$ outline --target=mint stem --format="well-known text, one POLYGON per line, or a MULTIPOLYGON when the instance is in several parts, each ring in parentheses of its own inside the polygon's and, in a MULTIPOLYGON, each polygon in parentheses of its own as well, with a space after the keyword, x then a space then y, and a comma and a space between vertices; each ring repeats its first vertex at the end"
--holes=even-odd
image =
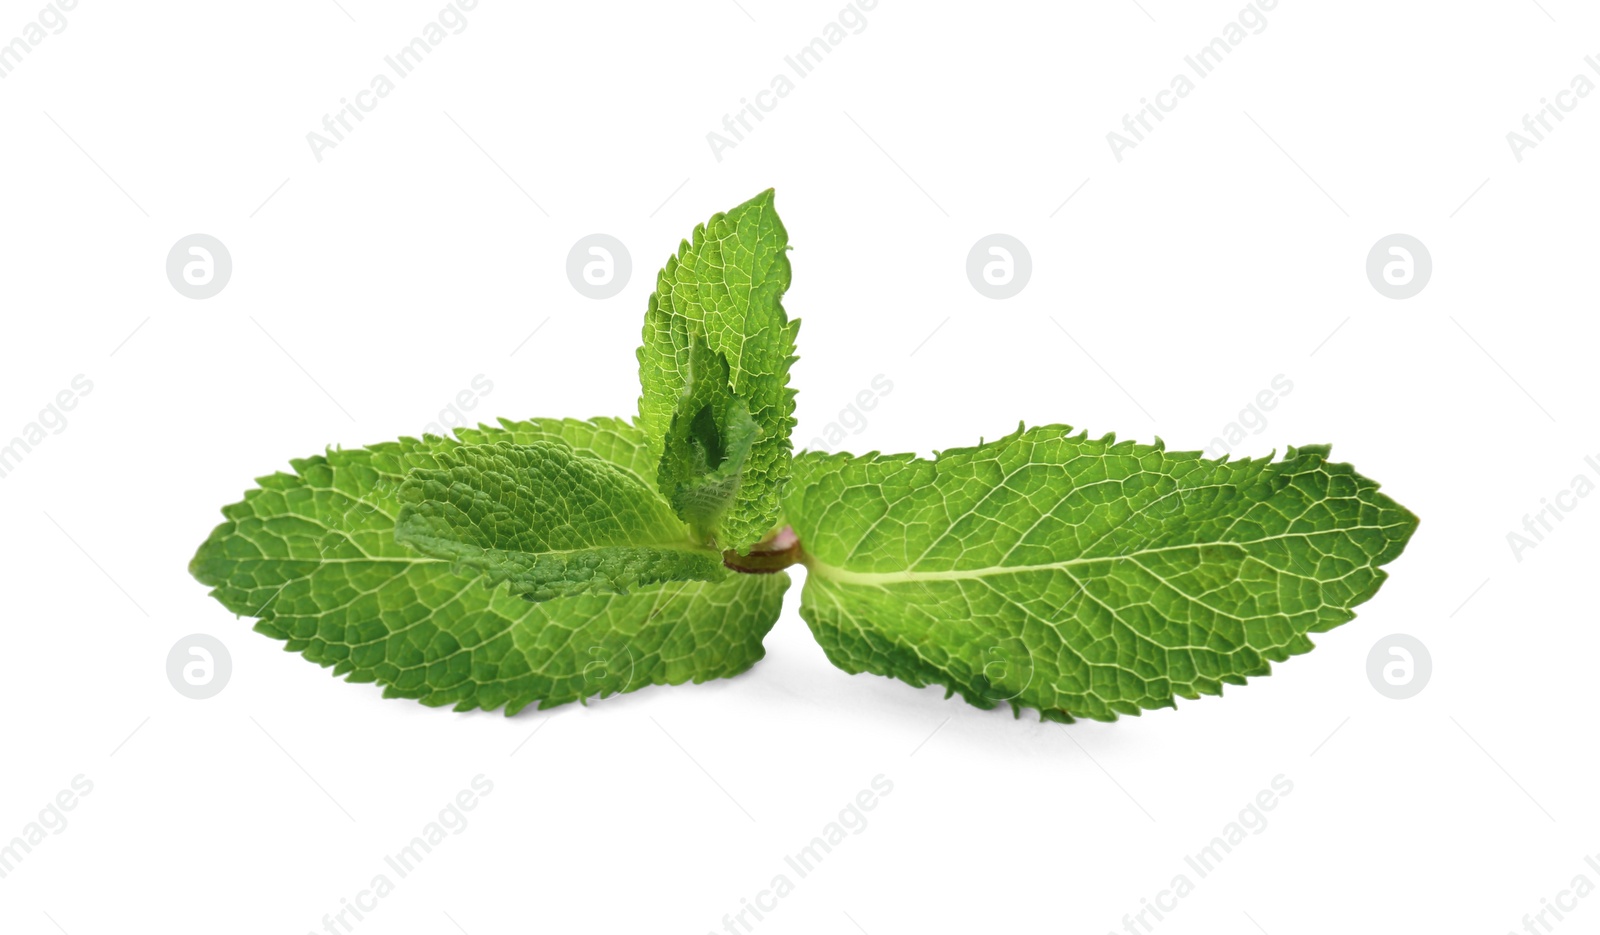
POLYGON ((723 564, 728 568, 737 572, 749 574, 769 574, 781 571, 797 563, 801 556, 801 542, 792 527, 785 526, 779 531, 751 548, 748 554, 741 555, 737 550, 726 550, 723 554, 723 564))

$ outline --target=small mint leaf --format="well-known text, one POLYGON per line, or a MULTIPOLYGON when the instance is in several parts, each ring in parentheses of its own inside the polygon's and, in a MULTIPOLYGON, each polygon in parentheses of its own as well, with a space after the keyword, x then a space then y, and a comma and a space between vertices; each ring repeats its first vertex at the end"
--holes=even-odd
POLYGON ((403 506, 396 520, 396 540, 424 554, 482 574, 491 586, 506 582, 513 593, 534 601, 593 593, 625 593, 639 586, 677 580, 718 580, 728 575, 718 551, 694 545, 685 526, 652 489, 600 459, 583 457, 560 443, 538 442, 525 445, 500 444, 462 447, 437 455, 438 466, 413 468, 398 491, 403 506))
POLYGON ((666 436, 658 477, 659 489, 665 494, 680 518, 690 526, 697 541, 714 547, 723 518, 737 501, 752 450, 762 434, 750 413, 746 399, 728 392, 727 359, 708 348, 702 339, 692 337, 683 391, 666 436))

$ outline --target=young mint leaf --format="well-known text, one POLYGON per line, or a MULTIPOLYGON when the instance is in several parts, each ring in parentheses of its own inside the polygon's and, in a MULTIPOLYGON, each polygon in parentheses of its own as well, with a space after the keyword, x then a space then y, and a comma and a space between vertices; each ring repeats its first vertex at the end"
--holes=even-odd
POLYGON ((727 393, 728 371, 725 357, 710 350, 702 339, 691 339, 683 395, 670 423, 658 477, 659 485, 679 517, 690 526, 697 542, 715 542, 722 519, 737 498, 751 451, 762 435, 745 399, 727 393))
MULTIPOLYGON (((506 443, 524 445, 546 442, 565 444, 581 455, 607 461, 647 486, 653 486, 658 457, 652 453, 643 433, 633 422, 609 417, 599 417, 588 420, 569 419, 499 420, 496 426, 482 425, 455 429, 454 434, 462 445, 480 445, 506 443)), ((453 448, 449 441, 427 437, 427 441, 453 448)))
POLYGON ((1418 520, 1348 465, 1327 462, 1327 447, 1292 448, 1283 460, 1206 461, 1199 454, 1075 434, 1065 425, 1028 429, 979 447, 945 451, 932 461, 909 456, 800 455, 785 498, 786 517, 799 534, 808 570, 801 612, 830 658, 845 671, 883 674, 920 686, 940 683, 979 707, 1033 707, 1049 720, 1108 719, 1221 691, 1314 646, 1306 634, 1325 631, 1354 618, 1351 608, 1373 596, 1386 576, 1380 567, 1400 555, 1418 520))
POLYGON ((469 444, 564 444, 583 457, 605 460, 643 485, 653 482, 655 459, 641 429, 619 419, 510 421, 457 432, 462 441, 433 437, 408 439, 294 461, 294 473, 271 474, 233 506, 190 563, 191 571, 223 605, 237 614, 259 618, 255 628, 348 680, 383 684, 385 697, 415 698, 426 704, 517 711, 534 702, 543 707, 652 686, 738 675, 763 656, 762 640, 777 618, 788 579, 783 575, 733 575, 719 582, 675 582, 638 588, 627 595, 597 594, 532 603, 501 587, 487 588, 480 577, 457 575, 448 561, 424 557, 394 540, 400 488, 412 469, 440 469, 442 456, 469 444))
POLYGON ((491 585, 508 582, 512 592, 534 601, 599 592, 625 593, 638 586, 676 580, 719 580, 727 576, 720 552, 693 544, 688 530, 654 489, 605 461, 580 455, 562 443, 538 442, 524 445, 502 444, 461 447, 434 455, 437 466, 412 468, 398 491, 403 505, 396 521, 396 540, 430 557, 448 560, 483 574, 491 585))
POLYGON ((771 532, 777 520, 779 492, 789 473, 795 392, 787 385, 799 322, 788 319, 780 300, 790 281, 787 234, 775 210, 770 190, 698 227, 661 271, 648 305, 639 357, 642 390, 639 420, 659 457, 657 479, 661 490, 685 521, 717 548, 745 550, 771 532))

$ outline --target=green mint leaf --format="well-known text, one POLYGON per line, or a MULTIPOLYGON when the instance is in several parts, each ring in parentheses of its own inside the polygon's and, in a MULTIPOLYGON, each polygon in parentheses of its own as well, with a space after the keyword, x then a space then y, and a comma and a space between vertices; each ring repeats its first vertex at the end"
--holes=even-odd
POLYGON ((507 582, 512 592, 534 601, 597 592, 625 593, 638 586, 676 580, 720 580, 728 574, 719 551, 695 545, 684 525, 654 489, 603 460, 579 455, 563 443, 540 442, 524 445, 502 444, 461 447, 434 455, 437 466, 412 468, 398 491, 403 505, 396 522, 396 540, 431 558, 445 559, 483 574, 491 585, 507 582))
POLYGON ((469 445, 563 443, 582 456, 605 460, 643 484, 653 483, 656 460, 643 432, 624 420, 510 420, 457 432, 462 441, 433 437, 402 440, 293 461, 294 472, 270 475, 224 512, 226 519, 197 551, 190 570, 224 606, 238 615, 259 618, 255 629, 351 681, 380 683, 386 697, 413 698, 427 704, 516 712, 536 702, 541 708, 661 684, 697 682, 740 674, 763 656, 762 640, 779 616, 786 575, 734 575, 717 582, 675 582, 638 588, 627 595, 597 594, 532 603, 501 587, 487 588, 480 577, 457 575, 449 561, 427 558, 395 541, 400 489, 411 470, 440 468, 440 456, 469 445))
POLYGON ((1418 520, 1348 465, 1327 462, 1328 447, 1292 448, 1283 460, 1205 460, 1199 454, 1073 434, 1067 426, 1028 429, 979 447, 945 451, 932 461, 909 456, 800 455, 785 498, 786 517, 799 534, 808 570, 801 612, 832 661, 846 671, 882 674, 920 686, 940 683, 979 707, 1034 707, 1047 720, 1108 719, 1210 694, 1270 671, 1270 664, 1313 649, 1308 633, 1326 631, 1353 618, 1352 608, 1373 596, 1386 576, 1380 567, 1401 554, 1418 520))
MULTIPOLYGON (((647 486, 654 484, 657 456, 652 453, 643 432, 634 424, 625 420, 607 417, 599 417, 588 420, 570 419, 499 420, 496 426, 461 427, 453 431, 461 445, 477 445, 505 443, 524 445, 546 442, 565 444, 581 455, 607 461, 647 486)), ((429 437, 428 442, 444 445, 443 451, 454 446, 447 440, 429 437)))
POLYGON ((787 385, 799 322, 788 319, 780 300, 790 281, 787 234, 775 210, 770 190, 698 227, 661 271, 649 302, 638 356, 642 389, 639 420, 656 449, 658 487, 697 534, 718 548, 745 550, 772 531, 778 516, 780 491, 789 473, 795 392, 787 385))
POLYGON ((762 434, 750 413, 747 400, 727 393, 728 371, 725 357, 712 351, 696 336, 691 342, 682 398, 669 426, 658 476, 659 485, 679 517, 690 526, 697 542, 714 543, 723 518, 738 496, 752 449, 762 434))

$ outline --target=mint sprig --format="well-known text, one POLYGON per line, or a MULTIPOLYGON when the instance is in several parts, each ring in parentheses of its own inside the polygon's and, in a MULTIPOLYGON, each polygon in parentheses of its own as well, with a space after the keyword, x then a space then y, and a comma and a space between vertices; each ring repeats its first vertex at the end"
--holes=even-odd
POLYGON ((1221 691, 1313 647, 1308 635, 1343 624, 1379 588, 1418 520, 1320 445, 1291 449, 1283 459, 1221 460, 1044 425, 927 460, 909 455, 792 453, 794 391, 787 382, 798 327, 780 305, 790 279, 787 238, 770 190, 696 228, 659 274, 638 352, 642 388, 638 418, 507 422, 294 460, 293 471, 261 478, 198 550, 190 569, 230 611, 257 618, 256 629, 350 680, 383 684, 385 695, 464 709, 544 707, 660 685, 733 676, 759 660, 796 562, 807 568, 800 612, 836 666, 940 686, 980 707, 1034 708, 1045 720, 1110 719, 1221 691))

